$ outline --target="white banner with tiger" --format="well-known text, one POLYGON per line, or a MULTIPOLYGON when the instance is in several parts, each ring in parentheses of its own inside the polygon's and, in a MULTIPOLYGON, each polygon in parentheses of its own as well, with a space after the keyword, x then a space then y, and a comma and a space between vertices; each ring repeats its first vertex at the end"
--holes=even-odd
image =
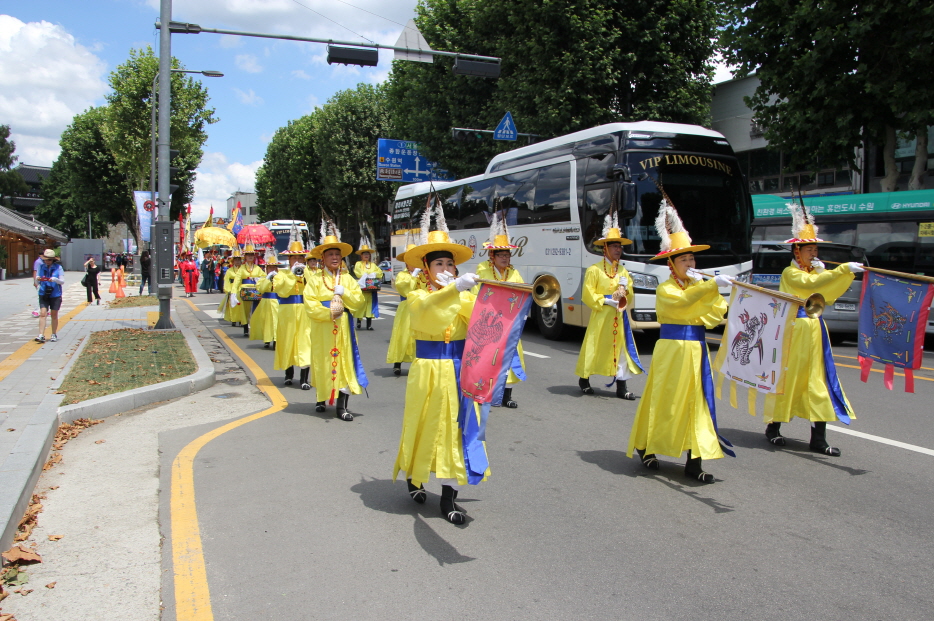
POLYGON ((786 337, 790 337, 789 320, 793 321, 799 307, 796 303, 774 297, 764 292, 734 286, 730 305, 727 325, 717 358, 717 369, 722 375, 736 383, 766 394, 783 393, 783 353, 785 349, 786 337))

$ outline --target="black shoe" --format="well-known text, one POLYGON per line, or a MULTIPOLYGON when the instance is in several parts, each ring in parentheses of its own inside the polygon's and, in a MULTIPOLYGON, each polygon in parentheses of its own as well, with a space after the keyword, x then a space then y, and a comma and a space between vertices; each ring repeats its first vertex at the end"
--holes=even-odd
POLYGON ((411 479, 407 479, 407 484, 409 493, 411 497, 416 503, 420 504, 424 504, 427 499, 427 494, 422 484, 417 487, 412 483, 411 479))
POLYGON ((811 437, 809 445, 811 451, 824 454, 830 456, 836 457, 841 455, 841 451, 837 448, 829 445, 826 440, 826 422, 814 422, 811 428, 811 437))
POLYGON ((315 411, 320 413, 325 411, 326 407, 325 403, 326 402, 322 401, 320 402, 316 402, 315 409, 315 411))
POLYGON ((702 461, 700 457, 696 458, 691 458, 691 452, 689 449, 688 454, 688 458, 685 467, 685 476, 695 479, 702 483, 711 484, 715 482, 714 476, 703 471, 702 466, 702 461))
POLYGON ((637 449, 637 453, 641 460, 644 467, 650 470, 660 470, 660 463, 657 458, 655 454, 645 454, 644 450, 637 449))
POLYGON ((292 385, 293 381, 294 373, 294 367, 289 367, 285 372, 285 378, 284 385, 288 386, 292 385))
POLYGON ((465 513, 455 505, 456 491, 450 486, 442 485, 441 509, 442 513, 449 522, 456 525, 461 525, 465 523, 466 519, 465 513))
POLYGON ((267 349, 269 349, 270 345, 270 342, 265 342, 264 344, 264 348, 267 349))
POLYGON ((394 363, 393 369, 393 373, 396 377, 401 375, 401 363, 394 363))
POLYGON ((633 393, 628 391, 627 386, 627 382, 624 380, 617 380, 616 387, 617 397, 621 399, 630 400, 635 400, 637 396, 633 393))
POLYGON ((372 325, 372 320, 371 318, 367 318, 366 325, 366 329, 370 331, 372 331, 373 330, 372 325))
POLYGON ((361 330, 361 322, 359 319, 356 323, 356 328, 357 330, 361 330))
POLYGON ((512 398, 512 388, 504 388, 501 404, 504 407, 514 409, 518 407, 518 404, 512 398))
POLYGON ((249 337, 249 327, 247 326, 244 327, 243 335, 245 338, 249 337))
POLYGON ((345 421, 353 421, 353 415, 347 408, 349 398, 348 394, 342 392, 338 394, 336 405, 336 415, 345 421))
POLYGON ((310 367, 300 368, 300 384, 302 390, 310 390, 311 386, 309 383, 310 367))
POLYGON ((773 445, 780 446, 785 446, 786 444, 785 438, 781 435, 780 431, 781 423, 774 422, 767 425, 765 433, 766 437, 773 445))
POLYGON ((590 384, 589 378, 579 378, 579 386, 582 391, 585 395, 593 395, 594 391, 590 384))

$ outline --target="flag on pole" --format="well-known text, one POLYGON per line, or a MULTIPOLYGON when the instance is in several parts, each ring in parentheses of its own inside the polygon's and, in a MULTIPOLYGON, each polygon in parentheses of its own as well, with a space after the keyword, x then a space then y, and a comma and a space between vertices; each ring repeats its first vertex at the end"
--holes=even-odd
POLYGON ((190 247, 190 243, 193 241, 191 227, 192 226, 191 219, 192 206, 189 203, 187 211, 187 216, 185 228, 185 238, 183 248, 190 247))
POLYGON ((240 201, 238 201, 236 206, 231 214, 230 222, 227 227, 235 236, 238 234, 243 227, 243 221, 242 210, 240 201))
POLYGON ((783 355, 791 335, 788 322, 796 317, 799 304, 772 296, 767 293, 734 286, 731 298, 727 326, 714 365, 720 376, 717 388, 718 394, 724 378, 731 380, 731 406, 736 407, 735 389, 737 385, 746 387, 749 391, 747 400, 750 414, 755 415, 755 401, 757 392, 768 394, 782 394, 784 388, 783 355))
POLYGON ((859 333, 858 356, 861 372, 861 381, 867 382, 874 361, 884 364, 884 384, 889 390, 893 389, 894 371, 895 367, 903 368, 905 375, 905 392, 914 393, 913 370, 921 367, 925 332, 932 300, 934 296, 934 285, 908 278, 868 271, 864 275, 859 311, 858 326, 859 333))

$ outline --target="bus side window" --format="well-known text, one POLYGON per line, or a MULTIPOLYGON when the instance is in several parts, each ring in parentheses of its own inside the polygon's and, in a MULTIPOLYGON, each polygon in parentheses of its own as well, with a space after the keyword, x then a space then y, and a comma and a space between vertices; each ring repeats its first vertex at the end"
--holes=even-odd
POLYGON ((570 176, 571 172, 570 163, 560 163, 540 170, 535 188, 532 222, 541 223, 567 222, 571 220, 570 207, 570 176))
POLYGON ((613 187, 613 183, 605 183, 585 188, 585 198, 584 219, 581 224, 584 232, 583 239, 591 253, 602 254, 602 250, 593 245, 593 241, 600 238, 602 234, 605 216, 611 206, 613 187))
POLYGON ((538 169, 498 177, 495 181, 494 199, 499 198, 499 206, 494 205, 494 209, 505 209, 507 225, 524 224, 533 223, 533 209, 538 169))
POLYGON ((461 220, 460 205, 462 193, 462 188, 458 187, 455 191, 447 190, 440 193, 443 199, 443 209, 446 221, 450 230, 456 230, 461 228, 461 220))
POLYGON ((480 180, 464 187, 464 195, 460 207, 460 216, 461 228, 466 229, 488 227, 491 219, 492 207, 492 193, 494 185, 494 180, 480 180))

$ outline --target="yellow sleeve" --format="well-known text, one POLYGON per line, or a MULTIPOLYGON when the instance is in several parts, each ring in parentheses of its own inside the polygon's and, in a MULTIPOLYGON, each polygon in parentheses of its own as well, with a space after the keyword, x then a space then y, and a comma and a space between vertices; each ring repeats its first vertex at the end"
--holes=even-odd
POLYGON ((378 279, 382 279, 383 275, 383 274, 382 270, 378 267, 378 265, 374 263, 373 265, 373 269, 375 269, 375 274, 378 279))
POLYGON ((362 277, 364 272, 363 271, 363 261, 357 261, 354 266, 353 273, 356 277, 357 280, 362 277))
POLYGON ((822 293, 827 303, 832 303, 844 293, 846 292, 855 277, 847 264, 841 264, 837 268, 819 273, 808 273, 793 266, 786 267, 782 274, 780 291, 791 293, 799 297, 806 298, 814 293, 822 293))
POLYGON ((342 297, 345 308, 352 312, 357 312, 362 309, 366 301, 357 281, 350 274, 344 274, 341 279, 341 283, 344 287, 344 293, 342 297))
POLYGON ((242 280, 243 276, 243 267, 236 269, 231 282, 231 286, 230 293, 238 294, 242 280))
POLYGON ((279 270, 273 282, 273 291, 280 297, 288 297, 292 295, 298 278, 289 270, 279 270))
POLYGON ((268 277, 268 275, 264 275, 263 277, 257 278, 257 282, 256 287, 257 291, 262 294, 268 293, 272 291, 272 281, 268 277))
MULTIPOLYGON (((324 297, 322 289, 324 289, 320 274, 316 274, 306 280, 303 292, 304 297, 303 302, 305 310, 309 318, 313 321, 322 322, 331 321, 330 309, 322 304, 319 298, 324 297)), ((326 293, 330 294, 329 289, 326 293)))
MULTIPOLYGON (((418 289, 412 292, 408 304, 411 326, 417 327, 418 331, 435 336, 441 336, 448 327, 462 311, 462 305, 465 301, 463 295, 458 292, 453 283, 435 292, 431 293, 423 289, 418 289)), ((466 316, 472 311, 473 302, 469 302, 469 310, 466 316)))
POLYGON ((599 311, 605 303, 606 298, 602 292, 598 289, 600 282, 599 273, 597 269, 592 266, 585 272, 585 279, 582 288, 582 300, 587 306, 596 311, 599 311))
POLYGON ((403 271, 396 275, 395 284, 396 291, 403 297, 408 297, 411 291, 417 287, 416 279, 412 277, 411 273, 407 271, 403 271))
POLYGON ((684 325, 702 325, 711 328, 719 324, 726 312, 728 304, 720 294, 715 281, 710 280, 691 285, 682 291, 673 280, 669 279, 660 285, 656 291, 656 310, 662 323, 674 323, 684 325))

